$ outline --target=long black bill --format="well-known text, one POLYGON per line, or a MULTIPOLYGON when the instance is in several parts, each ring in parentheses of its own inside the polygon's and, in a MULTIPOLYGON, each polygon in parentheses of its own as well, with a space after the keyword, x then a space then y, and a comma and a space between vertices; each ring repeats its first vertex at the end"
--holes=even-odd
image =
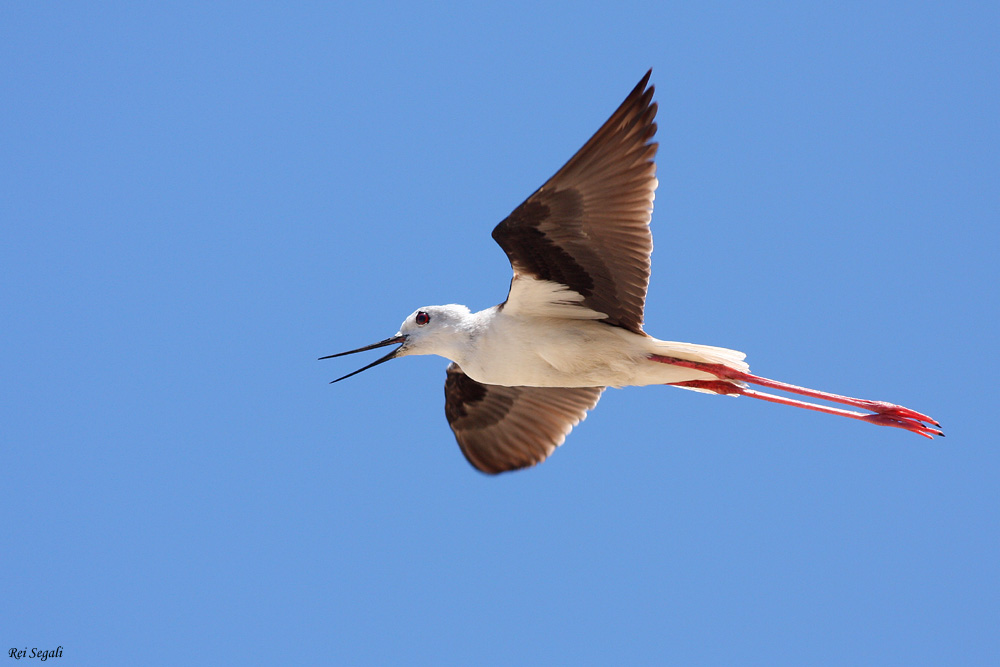
MULTIPOLYGON (((399 335, 384 340, 380 342, 342 353, 320 357, 319 360, 338 357, 366 351, 386 346, 405 342, 405 336, 399 335)), ((401 348, 398 348, 387 355, 364 367, 330 382, 332 384, 353 376, 375 366, 395 358, 401 348)))

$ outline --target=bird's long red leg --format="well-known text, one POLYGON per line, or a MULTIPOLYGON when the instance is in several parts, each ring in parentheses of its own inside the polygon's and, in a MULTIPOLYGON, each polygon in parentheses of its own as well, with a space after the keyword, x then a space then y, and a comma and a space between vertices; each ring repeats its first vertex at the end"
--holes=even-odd
POLYGON ((650 355, 651 360, 709 373, 723 380, 747 383, 843 404, 869 411, 875 414, 867 414, 824 406, 747 389, 731 382, 697 380, 672 384, 711 391, 724 394, 737 394, 772 402, 858 419, 876 424, 906 429, 924 436, 944 435, 939 428, 931 428, 922 422, 939 427, 939 423, 928 416, 898 405, 885 402, 854 398, 810 389, 768 379, 733 369, 721 364, 698 362, 658 355, 650 355))

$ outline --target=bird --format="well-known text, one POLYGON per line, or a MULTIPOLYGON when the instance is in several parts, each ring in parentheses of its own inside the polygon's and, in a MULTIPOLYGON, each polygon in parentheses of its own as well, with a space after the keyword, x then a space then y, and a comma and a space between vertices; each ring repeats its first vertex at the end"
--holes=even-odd
POLYGON ((445 381, 445 415, 464 456, 479 471, 492 475, 533 466, 545 460, 598 402, 606 387, 665 385, 711 394, 749 397, 904 429, 929 438, 944 435, 937 420, 893 403, 854 398, 805 388, 752 375, 743 352, 714 346, 659 340, 643 331, 644 308, 651 266, 652 239, 650 225, 656 182, 656 107, 650 69, 611 116, 569 161, 494 228, 491 236, 506 254, 514 271, 505 301, 478 313, 458 304, 423 306, 407 316, 396 334, 377 343, 320 358, 329 359, 398 344, 394 350, 366 366, 331 382, 339 382, 387 361, 409 355, 438 355, 449 360, 445 381), (840 404, 856 409, 837 408, 751 389, 752 385, 840 404))

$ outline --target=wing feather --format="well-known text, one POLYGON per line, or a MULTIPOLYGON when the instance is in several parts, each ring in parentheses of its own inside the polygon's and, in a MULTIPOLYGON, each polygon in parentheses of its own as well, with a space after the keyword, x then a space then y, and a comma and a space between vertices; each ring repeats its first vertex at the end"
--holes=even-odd
POLYGON ((493 230, 493 237, 509 257, 514 273, 510 294, 502 307, 528 315, 555 315, 540 305, 548 302, 558 310, 571 303, 610 324, 642 334, 643 308, 649 278, 652 241, 649 225, 656 185, 654 157, 658 146, 654 141, 656 104, 652 102, 653 86, 647 86, 651 72, 647 73, 613 115, 562 168, 493 230), (579 297, 553 294, 570 291, 579 297), (547 294, 532 294, 533 290, 546 290, 547 294))
POLYGON ((448 366, 445 387, 445 412, 462 452, 470 463, 482 472, 493 474, 532 466, 542 461, 558 447, 576 424, 585 418, 586 412, 596 406, 604 387, 563 388, 541 387, 511 387, 482 384, 468 377, 456 363, 448 366))

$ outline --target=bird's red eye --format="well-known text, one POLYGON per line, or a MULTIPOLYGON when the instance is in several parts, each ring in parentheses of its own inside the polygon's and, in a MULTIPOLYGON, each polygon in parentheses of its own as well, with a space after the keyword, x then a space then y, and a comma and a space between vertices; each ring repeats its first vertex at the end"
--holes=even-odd
POLYGON ((430 321, 430 317, 427 313, 423 311, 419 311, 416 316, 415 319, 417 325, 422 326, 426 324, 430 321))

